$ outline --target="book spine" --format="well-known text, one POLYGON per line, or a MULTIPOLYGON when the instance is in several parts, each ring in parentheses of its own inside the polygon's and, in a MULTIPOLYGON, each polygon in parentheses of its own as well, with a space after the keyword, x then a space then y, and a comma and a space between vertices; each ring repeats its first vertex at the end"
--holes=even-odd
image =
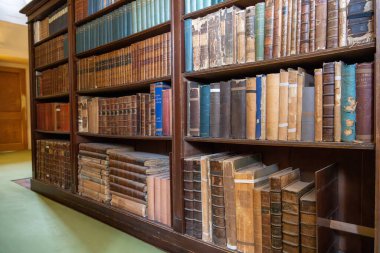
POLYGON ((315 50, 322 50, 326 49, 326 45, 327 27, 327 0, 315 0, 315 21, 315 50))
POLYGON ((285 140, 285 142, 288 138, 288 118, 289 96, 289 74, 287 71, 281 70, 280 74, 279 95, 279 114, 278 135, 278 140, 285 140))
POLYGON ((338 29, 339 21, 339 0, 328 0, 327 9, 328 10, 327 17, 327 48, 334 48, 338 47, 339 43, 339 27, 338 29))
POLYGON ((200 137, 209 137, 210 135, 210 85, 202 85, 200 88, 200 137))
POLYGON ((220 134, 221 138, 230 138, 231 134, 231 82, 229 81, 227 82, 221 82, 220 85, 221 89, 220 98, 220 105, 221 105, 220 109, 220 113, 221 117, 220 116, 221 125, 220 134))
POLYGON ((200 70, 209 68, 209 54, 208 45, 209 41, 208 34, 208 30, 207 21, 208 17, 205 17, 200 19, 200 33, 199 37, 200 55, 200 70))
POLYGON ((265 3, 257 3, 255 6, 255 12, 256 10, 255 17, 255 27, 256 37, 255 41, 256 45, 255 44, 256 52, 256 61, 264 60, 264 40, 265 20, 265 3))
POLYGON ((355 76, 356 68, 356 64, 348 65, 342 64, 342 97, 341 101, 342 107, 341 106, 342 112, 341 110, 342 142, 351 142, 355 140, 356 136, 356 102, 357 104, 356 97, 356 74, 355 76))
POLYGON ((193 70, 195 71, 200 70, 200 63, 201 65, 200 58, 200 20, 199 18, 192 21, 192 43, 193 51, 192 49, 193 55, 193 70))
MULTIPOLYGON (((310 52, 314 52, 315 50, 315 25, 316 25, 315 21, 316 21, 315 17, 316 13, 315 11, 316 4, 315 0, 310 0, 310 18, 309 22, 310 26, 309 31, 309 50, 310 52)), ((344 1, 346 0, 342 0, 344 1)))
POLYGON ((216 138, 220 137, 220 121, 221 117, 220 113, 221 105, 220 101, 221 99, 220 83, 213 83, 211 84, 210 85, 210 137, 212 137, 216 138))
POLYGON ((271 223, 270 218, 271 220, 270 201, 270 192, 268 191, 262 191, 261 194, 262 215, 262 252, 265 253, 267 252, 271 252, 271 243, 272 245, 271 238, 271 223))
POLYGON ((301 139, 303 141, 307 141, 312 142, 315 140, 315 136, 314 115, 315 111, 314 110, 314 100, 315 98, 314 87, 304 87, 303 91, 302 112, 302 123, 301 130, 302 134, 301 139))
POLYGON ((190 19, 188 19, 184 21, 185 33, 185 70, 186 72, 190 72, 193 71, 193 46, 192 41, 193 43, 192 34, 192 20, 190 19))
POLYGON ((301 38, 300 53, 308 53, 310 45, 309 46, 309 41, 310 23, 309 25, 310 19, 310 1, 308 0, 304 0, 303 2, 302 0, 301 15, 301 38))
POLYGON ((246 138, 246 80, 233 80, 231 83, 231 138, 242 139, 246 138))
POLYGON ((339 62, 335 62, 335 92, 334 113, 334 141, 336 142, 340 142, 341 140, 341 88, 342 72, 341 74, 342 68, 342 63, 340 60, 339 62))
POLYGON ((246 62, 254 62, 255 60, 255 10, 255 6, 251 6, 246 9, 246 35, 245 33, 246 39, 246 62))
POLYGON ((256 109, 257 103, 257 94, 258 90, 257 89, 256 78, 249 78, 246 83, 247 87, 246 88, 246 138, 249 139, 256 139, 256 125, 257 107, 256 109))
POLYGON ((255 135, 255 139, 259 140, 261 137, 262 128, 263 126, 261 121, 262 113, 262 104, 261 106, 262 100, 262 75, 257 75, 256 78, 255 83, 256 81, 256 118, 255 135))
POLYGON ((314 105, 315 117, 314 119, 315 123, 315 141, 317 142, 321 142, 323 138, 322 136, 323 128, 322 117, 323 119, 323 70, 321 69, 315 69, 314 73, 315 83, 315 107, 314 105))
POLYGON ((281 35, 282 29, 282 0, 274 0, 274 18, 273 23, 274 21, 273 28, 273 58, 279 58, 281 55, 281 49, 282 33, 281 35))
POLYGON ((200 89, 198 84, 193 82, 188 82, 189 102, 188 100, 189 106, 189 132, 190 136, 200 136, 200 89))
POLYGON ((278 140, 278 136, 279 114, 279 92, 280 78, 280 74, 267 74, 267 86, 266 113, 266 136, 267 140, 278 140))
POLYGON ((347 46, 347 0, 339 0, 339 15, 338 20, 339 22, 338 27, 339 43, 339 47, 342 47, 347 46))
POLYGON ((323 66, 323 124, 323 141, 334 141, 334 106, 335 94, 334 90, 335 86, 335 73, 334 75, 335 69, 335 65, 334 61, 329 63, 324 63, 323 66))
POLYGON ((246 62, 246 12, 245 10, 241 10, 236 12, 236 31, 237 39, 236 43, 237 47, 236 60, 237 64, 241 64, 246 62))
POLYGON ((274 10, 274 0, 266 0, 265 3, 265 25, 264 29, 265 33, 264 37, 264 58, 267 59, 272 59, 273 57, 273 38, 274 10))
POLYGON ((281 56, 283 57, 287 56, 287 52, 288 34, 288 25, 289 7, 289 0, 283 0, 282 7, 282 29, 281 34, 282 32, 281 48, 281 56))
POLYGON ((288 108, 288 140, 290 141, 294 141, 296 140, 296 136, 297 108, 297 79, 298 73, 297 71, 293 69, 288 69, 289 75, 289 87, 288 96, 289 94, 288 103, 289 107, 288 108))
POLYGON ((297 47, 296 43, 297 39, 296 34, 297 36, 297 21, 298 9, 297 0, 292 0, 292 25, 291 36, 290 55, 295 55, 296 53, 297 47))

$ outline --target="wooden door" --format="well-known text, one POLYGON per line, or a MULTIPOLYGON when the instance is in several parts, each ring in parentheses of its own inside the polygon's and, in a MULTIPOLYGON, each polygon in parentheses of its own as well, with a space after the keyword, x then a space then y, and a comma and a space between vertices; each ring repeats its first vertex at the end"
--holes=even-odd
POLYGON ((26 102, 26 94, 25 69, 2 67, 0 67, 0 151, 22 150, 27 148, 27 135, 26 102))

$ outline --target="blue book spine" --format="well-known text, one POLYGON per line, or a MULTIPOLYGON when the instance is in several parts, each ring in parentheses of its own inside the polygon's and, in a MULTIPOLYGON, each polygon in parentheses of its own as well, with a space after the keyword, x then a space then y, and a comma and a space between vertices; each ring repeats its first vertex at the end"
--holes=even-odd
POLYGON ((141 4, 142 0, 137 0, 137 26, 138 24, 137 28, 137 32, 140 32, 142 29, 142 24, 141 17, 142 19, 141 4))
POLYGON ((92 11, 93 6, 92 8, 93 4, 93 0, 89 0, 88 5, 88 13, 90 16, 93 12, 92 11))
POLYGON ((192 36, 192 19, 188 19, 184 21, 185 35, 185 71, 188 72, 192 72, 193 70, 193 55, 192 36))
POLYGON ((133 34, 137 32, 137 11, 136 6, 137 8, 136 4, 137 2, 135 1, 133 2, 132 3, 132 33, 130 34, 133 34))
POLYGON ((160 23, 160 13, 161 15, 160 8, 160 0, 154 0, 155 12, 154 10, 155 16, 155 25, 161 24, 160 23))
POLYGON ((146 10, 146 23, 147 21, 146 27, 147 29, 151 27, 152 27, 151 21, 152 17, 151 8, 151 0, 145 0, 147 1, 146 10))
POLYGON ((191 5, 190 4, 191 11, 189 12, 193 12, 197 10, 196 0, 189 0, 192 2, 190 3, 191 5))
POLYGON ((202 85, 200 88, 200 137, 209 137, 210 133, 210 86, 208 85, 202 85))
POLYGON ((151 25, 152 27, 156 25, 156 18, 155 5, 155 1, 153 0, 151 0, 150 10, 151 14, 151 25))
POLYGON ((348 65, 342 63, 342 76, 341 99, 341 136, 343 142, 351 142, 355 140, 356 136, 356 130, 355 132, 356 126, 356 64, 348 65))
POLYGON ((198 10, 203 9, 203 0, 196 0, 196 10, 198 10))
POLYGON ((190 4, 191 0, 185 0, 185 14, 187 14, 191 12, 191 2, 190 4))
POLYGON ((169 21, 171 18, 171 0, 164 0, 165 2, 165 21, 169 21))
POLYGON ((147 23, 146 8, 147 0, 142 0, 141 3, 141 21, 142 25, 141 26, 142 30, 146 30, 147 28, 147 23))
POLYGON ((160 23, 164 23, 165 21, 165 5, 164 1, 166 0, 159 0, 160 2, 160 23))
POLYGON ((121 38, 128 36, 129 23, 128 20, 129 17, 127 16, 129 15, 128 10, 130 4, 126 4, 128 5, 123 6, 121 16, 122 14, 122 22, 121 20, 122 28, 122 33, 121 38))
POLYGON ((256 139, 260 139, 261 137, 261 112, 262 114, 261 107, 262 88, 262 76, 257 76, 256 79, 256 135, 256 139))
POLYGON ((156 136, 162 136, 163 134, 163 121, 162 117, 163 113, 162 102, 162 91, 170 88, 171 87, 167 84, 163 82, 160 82, 155 84, 155 107, 156 127, 156 136))
POLYGON ((132 33, 133 28, 132 11, 132 4, 130 4, 132 3, 128 4, 127 11, 127 18, 126 20, 127 24, 127 28, 128 26, 126 36, 128 36, 132 34, 133 32, 132 33))
POLYGON ((211 6, 211 0, 204 0, 203 3, 203 8, 205 8, 211 6))

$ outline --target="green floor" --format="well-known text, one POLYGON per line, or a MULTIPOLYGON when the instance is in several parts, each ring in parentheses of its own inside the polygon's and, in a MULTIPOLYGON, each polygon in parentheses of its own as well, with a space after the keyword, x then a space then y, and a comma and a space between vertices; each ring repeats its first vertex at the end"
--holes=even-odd
POLYGON ((75 211, 50 200, 37 194, 14 183, 10 180, 25 178, 31 176, 31 156, 30 152, 24 151, 25 152, 5 153, 0 153, 0 253, 24 253, 28 252, 49 253, 92 253, 105 252, 109 253, 124 252, 138 253, 151 252, 163 252, 156 248, 122 232, 75 211))

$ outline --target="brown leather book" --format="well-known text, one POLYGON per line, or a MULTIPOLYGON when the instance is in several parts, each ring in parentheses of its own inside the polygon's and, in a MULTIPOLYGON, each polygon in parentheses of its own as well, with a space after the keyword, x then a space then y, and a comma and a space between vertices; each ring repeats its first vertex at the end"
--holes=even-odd
POLYGON ((265 22, 264 49, 264 59, 272 59, 273 57, 273 45, 274 17, 274 0, 265 0, 265 22))
POLYGON ((278 140, 281 140, 286 141, 288 138, 288 110, 289 102, 288 104, 289 98, 289 74, 286 70, 281 70, 280 73, 280 77, 279 98, 279 114, 278 135, 278 140))
POLYGON ((269 188, 269 184, 267 180, 263 185, 258 186, 256 185, 253 190, 253 222, 254 244, 254 252, 262 253, 263 251, 263 226, 262 219, 263 221, 262 204, 262 192, 264 188, 269 188))
POLYGON ((373 120, 374 116, 373 105, 373 100, 374 70, 374 66, 373 62, 369 63, 362 63, 357 65, 356 72, 356 84, 357 102, 356 113, 357 117, 356 126, 356 138, 358 141, 369 142, 373 142, 373 120))
POLYGON ((109 178, 109 182, 112 183, 127 187, 131 189, 145 193, 147 192, 147 188, 145 183, 138 182, 124 178, 113 175, 110 175, 109 178))
POLYGON ((313 252, 310 250, 315 250, 316 253, 316 247, 310 247, 310 245, 316 245, 317 235, 316 231, 317 229, 316 223, 309 221, 316 221, 316 193, 315 189, 314 189, 303 195, 300 200, 300 211, 301 215, 305 215, 312 216, 314 216, 314 219, 305 219, 306 216, 302 216, 300 222, 300 226, 301 230, 300 232, 301 236, 302 252, 313 252))
POLYGON ((236 44, 237 48, 236 56, 237 64, 241 64, 246 62, 246 11, 244 10, 240 10, 235 13, 236 17, 236 27, 237 42, 236 44))
POLYGON ((224 55, 225 59, 224 63, 227 65, 234 64, 236 64, 237 56, 236 54, 237 50, 237 35, 236 30, 237 32, 236 21, 236 13, 240 10, 238 7, 234 6, 227 9, 226 8, 225 21, 225 42, 224 55))
POLYGON ((249 139, 256 139, 256 110, 257 112, 256 103, 256 97, 257 99, 256 90, 256 78, 254 77, 252 78, 247 78, 246 85, 246 138, 249 139))
POLYGON ((292 23, 291 38, 290 55, 295 55, 297 51, 297 25, 298 7, 297 0, 292 0, 292 23))
POLYGON ((222 138, 230 138, 231 134, 231 81, 227 81, 229 82, 221 82, 220 85, 220 106, 221 104, 220 113, 221 117, 220 119, 221 123, 220 128, 220 133, 222 138))
POLYGON ((202 226, 203 228, 202 219, 202 200, 201 187, 202 189, 201 182, 201 168, 200 159, 199 156, 194 164, 193 162, 193 195, 194 193, 193 202, 193 214, 194 218, 193 222, 194 228, 193 234, 195 238, 201 239, 202 237, 202 226))
POLYGON ((255 50, 255 6, 251 6, 247 7, 245 11, 246 11, 246 39, 245 46, 246 44, 246 62, 254 62, 256 57, 255 50))
POLYGON ((235 192, 239 190, 238 186, 235 182, 235 175, 240 168, 243 168, 248 165, 260 161, 261 159, 260 155, 238 155, 223 161, 223 171, 224 193, 225 212, 226 234, 227 244, 227 248, 234 250, 238 249, 239 243, 239 231, 241 228, 240 217, 240 213, 236 213, 241 209, 235 207, 240 203, 236 197, 235 192))
POLYGON ((315 50, 322 50, 326 49, 327 28, 327 0, 315 0, 315 25, 315 50))
POLYGON ((237 139, 246 139, 246 79, 241 79, 239 80, 232 80, 231 83, 231 137, 237 139))
POLYGON ((147 215, 148 219, 153 220, 157 219, 155 217, 155 176, 157 175, 151 175, 147 177, 147 215))
POLYGON ((303 2, 302 0, 301 13, 301 24, 300 53, 308 53, 310 48, 309 41, 310 43, 310 0, 304 0, 303 2))
POLYGON ((315 69, 314 73, 315 83, 315 100, 314 98, 315 104, 315 109, 314 107, 315 115, 315 141, 318 142, 322 141, 323 123, 322 125, 323 111, 323 70, 321 69, 315 69))
POLYGON ((293 1, 291 0, 283 0, 282 3, 282 23, 281 30, 282 28, 281 34, 282 32, 281 49, 281 56, 283 57, 287 56, 288 36, 288 26, 289 8, 289 2, 293 1))
POLYGON ((222 65, 221 42, 220 31, 220 12, 216 12, 209 15, 208 22, 209 50, 210 64, 210 68, 216 67, 222 65))
POLYGON ((193 57, 193 67, 194 71, 196 71, 200 70, 201 63, 200 60, 201 51, 200 50, 200 29, 201 19, 199 18, 192 20, 192 37, 193 57))
POLYGON ((328 10, 327 17, 327 48, 334 48, 338 47, 339 43, 339 27, 338 29, 339 23, 339 0, 328 0, 327 7, 327 12, 328 10))
POLYGON ((297 14, 296 37, 296 54, 298 54, 300 53, 301 35, 301 23, 302 5, 302 0, 297 0, 297 14))
POLYGON ((261 190, 261 194, 262 218, 262 252, 271 252, 271 224, 270 215, 271 217, 270 208, 270 186, 269 184, 261 190))
POLYGON ((274 0, 274 11, 273 38, 273 58, 277 58, 281 57, 281 52, 282 32, 282 0, 274 0))
POLYGON ((114 175, 120 177, 132 180, 138 182, 142 183, 146 183, 146 180, 147 176, 142 174, 132 172, 124 170, 123 170, 116 168, 110 167, 110 175, 114 175))
POLYGON ((314 52, 315 50, 315 29, 316 21, 315 17, 316 13, 315 11, 316 5, 316 1, 314 0, 310 0, 310 10, 309 29, 309 52, 314 52))
POLYGON ((125 186, 111 182, 110 183, 110 190, 116 192, 144 201, 148 200, 147 199, 146 197, 147 197, 146 193, 143 193, 141 192, 125 186))
POLYGON ((339 39, 338 46, 341 47, 347 46, 347 0, 339 0, 339 11, 338 18, 339 22, 338 29, 338 37, 339 39))
POLYGON ((334 61, 329 63, 324 63, 323 66, 323 122, 322 120, 323 130, 322 137, 323 141, 330 141, 330 142, 334 141, 334 112, 335 90, 334 92, 335 86, 335 65, 334 61))
POLYGON ((287 132, 288 130, 287 136, 289 141, 294 141, 296 140, 297 108, 297 85, 298 71, 293 69, 288 69, 289 76, 288 80, 289 84, 288 99, 288 127, 287 132))
POLYGON ((200 86, 197 82, 187 82, 188 100, 189 98, 188 105, 189 103, 188 112, 188 116, 189 114, 188 120, 190 121, 188 125, 189 127, 189 131, 190 136, 200 136, 200 86))
POLYGON ((342 63, 340 60, 339 62, 335 62, 335 83, 334 81, 335 88, 335 92, 334 113, 334 141, 336 142, 340 142, 341 140, 341 89, 342 69, 342 63))
POLYGON ((266 92, 267 90, 266 99, 266 136, 267 140, 278 140, 278 134, 279 112, 279 94, 280 76, 279 72, 274 74, 268 74, 266 83, 267 87, 266 92))
POLYGON ((287 37, 286 54, 288 57, 291 53, 291 45, 292 31, 292 27, 293 9, 293 0, 288 0, 288 11, 287 28, 287 37))
POLYGON ((145 204, 142 204, 135 201, 131 199, 127 198, 120 197, 119 195, 113 194, 112 195, 111 205, 125 210, 134 214, 144 217, 146 217, 146 213, 147 209, 145 204))

